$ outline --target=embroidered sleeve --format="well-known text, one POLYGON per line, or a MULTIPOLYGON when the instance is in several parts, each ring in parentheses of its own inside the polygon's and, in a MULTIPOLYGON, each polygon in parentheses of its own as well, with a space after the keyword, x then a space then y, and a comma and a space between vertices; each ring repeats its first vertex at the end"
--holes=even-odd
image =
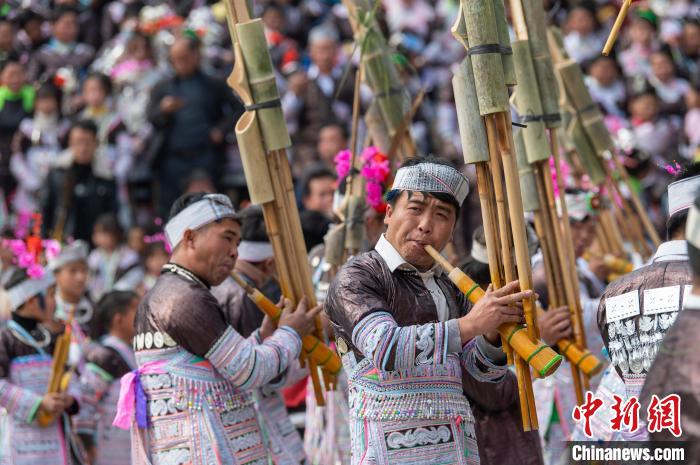
POLYGON ((98 420, 98 406, 100 401, 110 387, 110 385, 114 380, 112 376, 94 363, 88 363, 80 378, 79 389, 79 396, 80 410, 73 420, 77 433, 83 435, 92 436, 96 433, 98 420))
POLYGON ((0 407, 4 408, 9 414, 19 421, 30 423, 34 421, 42 400, 42 396, 31 391, 11 383, 6 379, 0 379, 0 407))
POLYGON ((400 327, 389 312, 375 312, 363 318, 355 327, 352 334, 353 343, 367 357, 372 361, 375 367, 383 371, 390 371, 406 369, 421 365, 437 365, 445 363, 448 353, 459 353, 460 343, 460 337, 456 319, 446 322, 400 327))
MULTIPOLYGON (((264 388, 268 391, 273 391, 290 386, 298 382, 302 379, 309 375, 308 368, 302 368, 298 358, 294 358, 289 366, 278 376, 270 381, 264 388)), ((248 339, 253 341, 257 344, 262 344, 262 340, 259 328, 250 335, 248 339)))
POLYGON ((494 346, 481 336, 479 336, 466 344, 460 358, 463 368, 473 377, 478 381, 498 383, 503 380, 508 369, 505 358, 505 355, 500 348, 494 346))
POLYGON ((255 338, 244 338, 231 327, 227 328, 223 335, 217 340, 205 356, 216 368, 225 377, 242 389, 250 389, 264 386, 284 372, 299 355, 301 350, 301 340, 297 333, 289 327, 283 326, 277 330, 261 344, 257 344, 255 338))

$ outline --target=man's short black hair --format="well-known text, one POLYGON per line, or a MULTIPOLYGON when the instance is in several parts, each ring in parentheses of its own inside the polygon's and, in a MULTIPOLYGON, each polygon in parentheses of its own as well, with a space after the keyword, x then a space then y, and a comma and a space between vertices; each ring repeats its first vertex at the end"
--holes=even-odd
MULTIPOLYGON (((437 164, 454 168, 454 166, 450 163, 433 155, 429 155, 425 156, 421 156, 408 158, 402 163, 401 167, 408 167, 417 165, 423 163, 428 163, 437 164)), ((455 207, 456 221, 459 217, 460 211, 460 204, 454 196, 445 193, 421 192, 425 197, 432 197, 449 204, 455 207)), ((394 208, 398 199, 403 191, 396 189, 389 191, 386 195, 386 202, 394 208)), ((412 191, 408 191, 408 198, 410 199, 412 195, 412 191)))
POLYGON ((341 122, 333 119, 327 122, 323 123, 320 130, 331 127, 336 127, 341 130, 342 135, 345 140, 348 140, 350 136, 349 130, 347 126, 341 122))
POLYGON ((102 73, 98 72, 92 72, 87 76, 86 80, 96 80, 101 85, 107 96, 111 95, 112 91, 112 82, 110 78, 106 75, 102 73))
POLYGON ((115 290, 107 293, 101 297, 96 306, 98 321, 105 334, 111 327, 112 321, 117 314, 125 314, 134 300, 138 298, 137 294, 132 291, 125 291, 115 290))
MULTIPOLYGON (((667 240, 669 240, 685 227, 689 209, 686 209, 673 215, 667 220, 666 228, 667 232, 667 240)), ((690 164, 679 176, 674 179, 674 182, 700 175, 700 162, 690 164)))
POLYGON ((92 133, 96 138, 98 133, 98 129, 96 124, 93 120, 89 119, 81 119, 74 122, 71 126, 70 130, 71 132, 75 129, 80 129, 92 133))
POLYGON ((203 199, 208 193, 202 192, 197 192, 195 193, 187 193, 183 195, 176 199, 171 208, 169 213, 169 217, 168 221, 172 220, 175 216, 181 212, 189 206, 203 199))
POLYGON ((68 14, 72 14, 78 17, 79 13, 78 9, 72 6, 68 5, 59 5, 54 11, 52 17, 52 22, 56 22, 64 16, 68 14))
POLYGON ((323 243, 325 235, 328 233, 331 220, 322 213, 317 211, 309 210, 304 210, 300 215, 304 240, 307 250, 309 251, 319 244, 323 243))
POLYGON ((303 178, 302 182, 302 186, 301 197, 304 198, 308 197, 310 194, 310 185, 313 180, 325 178, 329 178, 335 180, 336 178, 333 172, 329 169, 322 165, 317 165, 312 167, 308 170, 303 178))

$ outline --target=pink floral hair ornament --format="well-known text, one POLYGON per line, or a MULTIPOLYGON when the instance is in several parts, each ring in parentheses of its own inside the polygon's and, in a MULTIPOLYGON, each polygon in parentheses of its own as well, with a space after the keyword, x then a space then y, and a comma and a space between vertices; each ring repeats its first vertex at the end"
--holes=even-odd
POLYGON ((20 268, 24 269, 30 279, 42 279, 46 275, 46 271, 43 260, 50 260, 60 253, 61 247, 58 241, 51 239, 41 239, 40 235, 41 223, 41 215, 37 214, 26 214, 22 215, 22 219, 18 218, 18 227, 15 228, 15 233, 25 231, 24 236, 16 235, 16 237, 24 237, 24 239, 3 239, 2 246, 10 249, 14 257, 13 263, 20 268), (32 219, 34 220, 33 231, 31 235, 27 234, 32 219))
MULTIPOLYGON (((366 179, 366 200, 367 204, 380 213, 386 212, 386 202, 384 199, 385 186, 391 174, 390 163, 388 157, 384 154, 375 146, 369 146, 363 150, 360 158, 363 164, 359 174, 366 179)), ((338 175, 338 180, 345 178, 350 173, 352 153, 348 150, 342 150, 334 158, 336 165, 336 171, 338 175)))

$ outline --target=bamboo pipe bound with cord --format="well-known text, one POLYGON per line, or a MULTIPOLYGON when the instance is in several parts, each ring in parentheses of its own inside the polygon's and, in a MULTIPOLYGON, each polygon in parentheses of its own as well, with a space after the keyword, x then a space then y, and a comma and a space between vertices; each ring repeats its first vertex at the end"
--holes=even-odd
MULTIPOLYGON (((498 328, 499 333, 507 339, 513 350, 535 370, 539 376, 545 377, 554 373, 561 363, 562 356, 553 351, 548 345, 541 341, 535 343, 530 340, 523 326, 512 323, 507 323, 498 328)), ((453 266, 432 247, 428 245, 425 250, 448 274, 449 279, 462 291, 470 302, 477 303, 485 294, 482 288, 458 268, 453 266)))
MULTIPOLYGON (((302 344, 306 357, 315 361, 318 367, 330 374, 336 376, 340 371, 342 367, 340 359, 336 353, 313 335, 307 335, 302 337, 302 344)), ((250 300, 254 302, 263 313, 269 317, 277 325, 282 311, 268 298, 257 289, 246 282, 236 273, 232 272, 231 276, 240 286, 244 288, 250 300)))
MULTIPOLYGON (((293 186, 286 148, 292 145, 281 108, 274 69, 266 43, 264 27, 260 19, 251 17, 250 4, 245 0, 225 0, 225 6, 235 59, 235 66, 227 81, 244 103, 246 111, 236 124, 235 130, 239 145, 243 167, 253 203, 262 206, 266 227, 275 255, 283 295, 296 303, 305 295, 311 307, 315 306, 315 295, 307 261, 307 257, 293 186)), ((318 370, 314 360, 306 358, 302 355, 300 362, 309 364, 309 371, 318 405, 325 405, 324 392, 320 377, 323 372, 318 370)), ((315 337, 324 341, 323 329, 317 317, 315 337)), ((323 378, 326 389, 330 388, 330 380, 323 378)))
MULTIPOLYGON (((64 332, 59 336, 55 346, 52 358, 51 373, 47 389, 47 394, 64 392, 66 388, 67 383, 64 379, 66 374, 66 363, 68 358, 72 332, 72 325, 76 306, 74 304, 69 312, 64 332)), ((40 427, 47 427, 54 421, 57 415, 43 411, 39 411, 37 415, 37 422, 40 427)))

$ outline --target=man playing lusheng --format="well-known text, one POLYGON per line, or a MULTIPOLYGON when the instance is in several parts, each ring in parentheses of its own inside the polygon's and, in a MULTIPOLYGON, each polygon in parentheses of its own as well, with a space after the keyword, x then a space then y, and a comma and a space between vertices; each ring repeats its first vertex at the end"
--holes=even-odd
POLYGON ((468 193, 467 179, 460 173, 435 157, 408 159, 398 171, 388 198, 389 203, 385 219, 387 230, 372 251, 359 255, 344 266, 330 286, 325 308, 332 322, 349 380, 349 395, 353 464, 479 464, 473 415, 462 388, 462 371, 479 381, 501 383, 506 373, 505 354, 493 344, 500 342, 496 329, 505 322, 522 322, 522 309, 516 304, 532 296, 532 291, 518 292, 518 282, 513 282, 496 291, 488 290, 485 296, 473 307, 423 249, 427 244, 441 251, 452 237, 459 207, 468 193))
POLYGON ((314 329, 314 316, 320 311, 319 307, 307 313, 305 299, 301 300, 295 312, 287 300, 276 331, 261 343, 252 338, 244 338, 226 323, 222 309, 209 288, 218 285, 231 273, 235 264, 240 236, 240 222, 228 197, 220 194, 185 194, 174 203, 165 232, 173 251, 170 263, 165 265, 155 285, 144 298, 137 312, 135 344, 138 373, 124 378, 115 425, 132 429, 132 463, 157 465, 184 463, 195 465, 269 465, 268 445, 256 417, 251 389, 264 386, 282 375, 301 352, 301 337, 314 329))

